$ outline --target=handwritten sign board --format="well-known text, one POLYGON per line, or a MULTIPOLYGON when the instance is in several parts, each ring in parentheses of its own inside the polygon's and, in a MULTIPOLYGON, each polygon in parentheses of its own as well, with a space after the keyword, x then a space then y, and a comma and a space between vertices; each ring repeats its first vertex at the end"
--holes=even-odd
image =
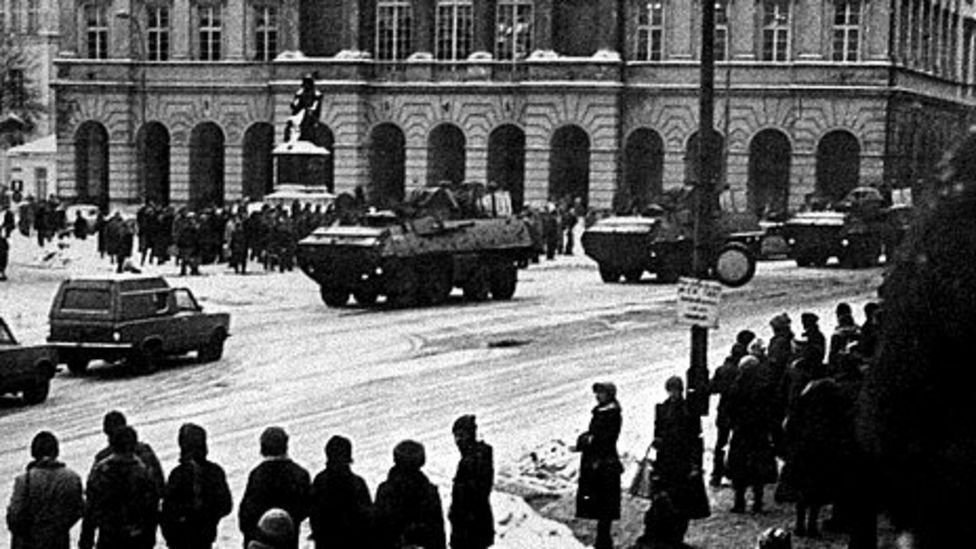
POLYGON ((718 328, 718 312, 721 296, 721 284, 715 281, 681 277, 679 281, 677 292, 677 316, 680 324, 710 328, 718 328))

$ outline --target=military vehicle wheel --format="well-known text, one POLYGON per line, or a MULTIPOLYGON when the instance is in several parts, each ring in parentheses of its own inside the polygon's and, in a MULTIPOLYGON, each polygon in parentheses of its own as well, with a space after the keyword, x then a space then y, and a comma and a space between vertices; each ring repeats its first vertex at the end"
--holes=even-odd
POLYGON ((68 370, 73 374, 80 375, 84 374, 86 371, 90 362, 87 358, 79 356, 69 356, 66 360, 68 370))
POLYGON ((620 272, 608 266, 602 264, 599 266, 599 270, 602 281, 606 283, 615 283, 619 281, 620 277, 620 272))
POLYGON ((345 306, 348 301, 350 295, 349 291, 343 288, 332 288, 324 286, 320 286, 320 294, 323 301, 328 307, 340 307, 345 306))
POLYGON ((410 265, 405 265, 396 273, 395 287, 390 290, 387 294, 387 303, 396 308, 401 308, 413 306, 417 303, 418 294, 420 282, 416 272, 410 265))
POLYGON ((463 291, 465 299, 472 301, 484 301, 488 299, 490 291, 490 274, 486 265, 481 264, 473 268, 467 279, 463 285, 463 291))
POLYGON ((513 265, 509 264, 505 264, 497 267, 493 270, 490 284, 490 291, 491 295, 494 300, 508 300, 513 297, 517 286, 517 268, 513 265))
POLYGON ((681 275, 681 265, 676 253, 671 253, 662 255, 656 274, 657 281, 661 283, 676 283, 681 275))
POLYGON ((750 248, 744 244, 733 242, 724 246, 718 253, 715 261, 714 272, 717 280, 728 287, 738 287, 747 283, 753 278, 756 268, 756 260, 750 248))
POLYGON ((635 283, 640 281, 643 273, 643 270, 632 269, 634 270, 629 270, 624 272, 624 277, 628 282, 635 283))
POLYGON ((22 392, 23 399, 26 404, 38 404, 46 400, 48 396, 50 388, 50 380, 45 378, 42 382, 40 379, 29 386, 24 388, 22 392))
POLYGON ((219 360, 222 356, 224 344, 226 338, 225 334, 218 331, 212 335, 207 344, 198 350, 198 358, 200 362, 214 362, 219 360))
POLYGON ((374 305, 377 299, 378 295, 375 291, 369 290, 358 290, 351 293, 358 305, 365 306, 370 306, 374 305))
POLYGON ((451 274, 445 265, 435 262, 424 269, 421 285, 421 299, 426 303, 437 305, 446 302, 450 295, 453 285, 452 286, 451 274))

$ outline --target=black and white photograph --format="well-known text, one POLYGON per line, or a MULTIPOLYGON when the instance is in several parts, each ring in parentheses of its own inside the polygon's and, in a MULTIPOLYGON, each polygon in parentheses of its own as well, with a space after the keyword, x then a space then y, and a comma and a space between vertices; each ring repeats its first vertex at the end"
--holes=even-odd
POLYGON ((976 396, 967 377, 976 335, 976 9, 971 1, 886 0, 0 0, 0 468, 0 549, 941 549, 976 546, 976 396))

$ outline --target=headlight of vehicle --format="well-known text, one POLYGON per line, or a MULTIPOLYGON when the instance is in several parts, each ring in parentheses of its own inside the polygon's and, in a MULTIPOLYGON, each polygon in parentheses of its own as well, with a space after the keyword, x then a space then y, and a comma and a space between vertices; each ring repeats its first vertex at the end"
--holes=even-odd
POLYGON ((120 332, 116 331, 115 330, 112 334, 112 337, 115 342, 117 342, 121 340, 121 336, 120 332))
POLYGON ((849 241, 846 239, 842 239, 841 244, 841 246, 846 247, 849 245, 849 241))
POLYGON ((795 245, 796 241, 794 238, 790 238, 789 240, 788 238, 788 244, 791 246, 795 245))

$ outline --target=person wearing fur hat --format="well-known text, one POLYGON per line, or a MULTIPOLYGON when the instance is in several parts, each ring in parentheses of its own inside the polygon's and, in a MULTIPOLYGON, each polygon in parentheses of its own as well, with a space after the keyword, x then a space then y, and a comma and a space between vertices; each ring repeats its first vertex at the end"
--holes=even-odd
POLYGON ((386 479, 377 489, 375 507, 375 525, 378 549, 398 549, 408 546, 416 546, 425 549, 446 549, 446 539, 441 502, 438 490, 421 470, 426 461, 424 445, 412 440, 404 440, 396 445, 393 452, 394 465, 390 470, 386 479))
POLYGON ((622 411, 616 396, 616 387, 612 382, 593 383, 592 390, 597 402, 593 410, 588 430, 578 436, 575 449, 581 452, 580 470, 576 500, 576 518, 597 519, 597 530, 594 549, 613 549, 613 540, 611 530, 613 521, 620 518, 621 476, 623 469, 616 446, 622 423, 622 411))
POLYGON ((84 505, 80 476, 58 460, 59 446, 57 438, 51 432, 43 431, 34 436, 31 446, 32 461, 28 464, 25 472, 15 478, 13 491, 6 515, 7 523, 12 535, 12 547, 26 549, 68 549, 70 545, 69 530, 81 518, 84 505))
POLYGON ((763 511, 763 493, 765 484, 774 483, 777 478, 777 466, 773 449, 771 386, 767 375, 759 358, 751 354, 740 359, 739 374, 730 393, 731 401, 728 410, 732 429, 728 460, 728 474, 732 481, 734 492, 734 504, 731 510, 736 513, 745 513, 746 488, 751 488, 753 493, 753 511, 758 513, 763 511))
POLYGON ((217 527, 221 519, 232 512, 232 500, 224 470, 218 465, 208 460, 207 434, 203 427, 192 423, 185 423, 179 430, 180 463, 170 474, 165 490, 161 513, 161 531, 170 549, 203 549, 212 547, 217 535, 217 527))
POLYGON ((311 487, 311 505, 309 519, 315 546, 320 549, 352 549, 362 547, 371 547, 370 540, 372 536, 371 526, 373 507, 371 496, 365 481, 359 476, 353 473, 350 466, 353 462, 351 441, 344 437, 337 435, 330 438, 325 447, 326 464, 325 469, 316 475, 311 487))
POLYGON ((463 415, 454 422, 452 430, 456 444, 461 454, 452 488, 452 499, 448 515, 451 523, 451 532, 450 545, 452 549, 484 549, 494 544, 494 521, 490 501, 494 481, 493 450, 491 446, 477 438, 477 428, 474 415, 463 415))
POLYGON ((260 449, 263 460, 249 475, 244 495, 239 506, 238 515, 239 527, 244 536, 245 547, 258 534, 258 523, 263 514, 270 509, 279 508, 286 511, 294 524, 294 542, 297 546, 297 538, 301 523, 308 514, 310 487, 310 476, 307 470, 291 460, 288 454, 288 436, 283 428, 275 426, 266 428, 260 437, 260 449))

